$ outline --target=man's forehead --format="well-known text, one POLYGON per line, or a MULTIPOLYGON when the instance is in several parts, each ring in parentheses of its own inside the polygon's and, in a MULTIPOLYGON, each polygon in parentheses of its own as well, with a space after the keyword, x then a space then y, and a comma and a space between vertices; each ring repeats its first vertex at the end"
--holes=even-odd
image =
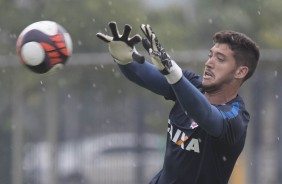
POLYGON ((214 51, 227 54, 233 54, 233 52, 228 44, 222 43, 215 43, 213 47, 212 46, 211 51, 214 51))
POLYGON ((225 50, 231 50, 228 44, 222 43, 215 43, 213 47, 214 48, 219 48, 225 50))

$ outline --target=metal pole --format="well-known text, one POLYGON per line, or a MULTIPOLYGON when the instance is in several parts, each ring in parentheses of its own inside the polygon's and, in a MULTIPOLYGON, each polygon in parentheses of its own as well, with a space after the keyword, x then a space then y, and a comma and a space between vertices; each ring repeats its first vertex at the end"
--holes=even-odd
POLYGON ((144 99, 143 101, 140 97, 136 99, 136 103, 133 104, 137 104, 135 107, 136 119, 135 124, 136 122, 136 137, 135 135, 137 157, 136 158, 136 165, 135 176, 136 184, 143 184, 144 182, 144 145, 143 147, 144 142, 143 141, 143 137, 145 129, 144 124, 144 99))
POLYGON ((58 155, 57 151, 58 143, 57 145, 58 138, 57 134, 58 130, 58 111, 57 94, 55 90, 55 86, 54 84, 56 81, 56 77, 55 75, 53 76, 48 76, 46 94, 46 100, 45 98, 46 106, 46 116, 47 136, 47 142, 49 146, 48 152, 49 158, 48 156, 49 162, 49 166, 47 172, 43 181, 47 183, 44 184, 57 184, 57 177, 58 173, 57 160, 58 160, 57 155, 58 155))
POLYGON ((23 124, 24 120, 23 113, 23 83, 20 79, 19 69, 16 70, 14 74, 14 78, 12 86, 12 97, 13 95, 12 102, 12 172, 11 170, 12 174, 11 173, 12 179, 12 184, 22 184, 23 182, 22 162, 23 134, 23 124))

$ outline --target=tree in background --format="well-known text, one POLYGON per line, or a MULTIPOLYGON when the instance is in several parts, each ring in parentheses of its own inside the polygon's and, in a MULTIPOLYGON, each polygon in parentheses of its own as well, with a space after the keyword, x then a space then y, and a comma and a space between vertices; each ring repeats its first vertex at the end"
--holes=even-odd
POLYGON ((249 1, 241 0, 235 2, 231 1, 218 0, 212 1, 197 0, 167 2, 157 1, 153 3, 149 1, 127 0, 118 1, 90 0, 76 1, 78 0, 50 0, 46 1, 42 0, 0 0, 0 41, 1 49, 0 54, 5 55, 15 53, 14 49, 17 36, 24 27, 36 21, 43 20, 53 20, 63 25, 71 33, 74 43, 74 52, 100 52, 106 49, 96 42, 95 33, 102 29, 105 29, 108 22, 112 20, 119 22, 119 25, 130 23, 134 28, 132 33, 140 33, 139 27, 141 23, 148 23, 153 25, 167 47, 173 50, 181 50, 205 48, 209 48, 210 44, 210 38, 214 32, 225 29, 231 29, 247 33, 263 47, 270 48, 281 48, 282 44, 282 26, 278 23, 282 13, 279 8, 282 6, 282 1, 276 0, 263 1, 259 0, 253 0, 249 1))

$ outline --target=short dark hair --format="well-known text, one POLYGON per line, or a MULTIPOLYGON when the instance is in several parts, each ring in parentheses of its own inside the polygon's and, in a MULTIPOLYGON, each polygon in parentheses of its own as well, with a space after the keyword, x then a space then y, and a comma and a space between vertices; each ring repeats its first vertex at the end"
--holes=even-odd
POLYGON ((259 47, 258 46, 252 39, 245 35, 245 34, 233 31, 222 31, 215 33, 213 37, 213 42, 216 43, 221 43, 228 44, 230 48, 234 53, 234 57, 238 66, 247 66, 249 70, 243 81, 245 81, 252 76, 257 66, 260 55, 259 47))

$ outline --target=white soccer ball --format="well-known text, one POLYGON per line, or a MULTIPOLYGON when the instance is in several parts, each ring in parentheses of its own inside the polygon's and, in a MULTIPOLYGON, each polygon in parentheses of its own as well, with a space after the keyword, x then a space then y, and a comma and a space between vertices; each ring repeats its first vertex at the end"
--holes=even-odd
POLYGON ((20 34, 17 40, 16 49, 21 62, 28 68, 32 71, 38 73, 45 73, 49 71, 54 68, 62 68, 66 63, 68 59, 72 54, 73 47, 71 38, 69 34, 62 26, 55 22, 51 21, 40 21, 32 24, 26 27, 20 34))

